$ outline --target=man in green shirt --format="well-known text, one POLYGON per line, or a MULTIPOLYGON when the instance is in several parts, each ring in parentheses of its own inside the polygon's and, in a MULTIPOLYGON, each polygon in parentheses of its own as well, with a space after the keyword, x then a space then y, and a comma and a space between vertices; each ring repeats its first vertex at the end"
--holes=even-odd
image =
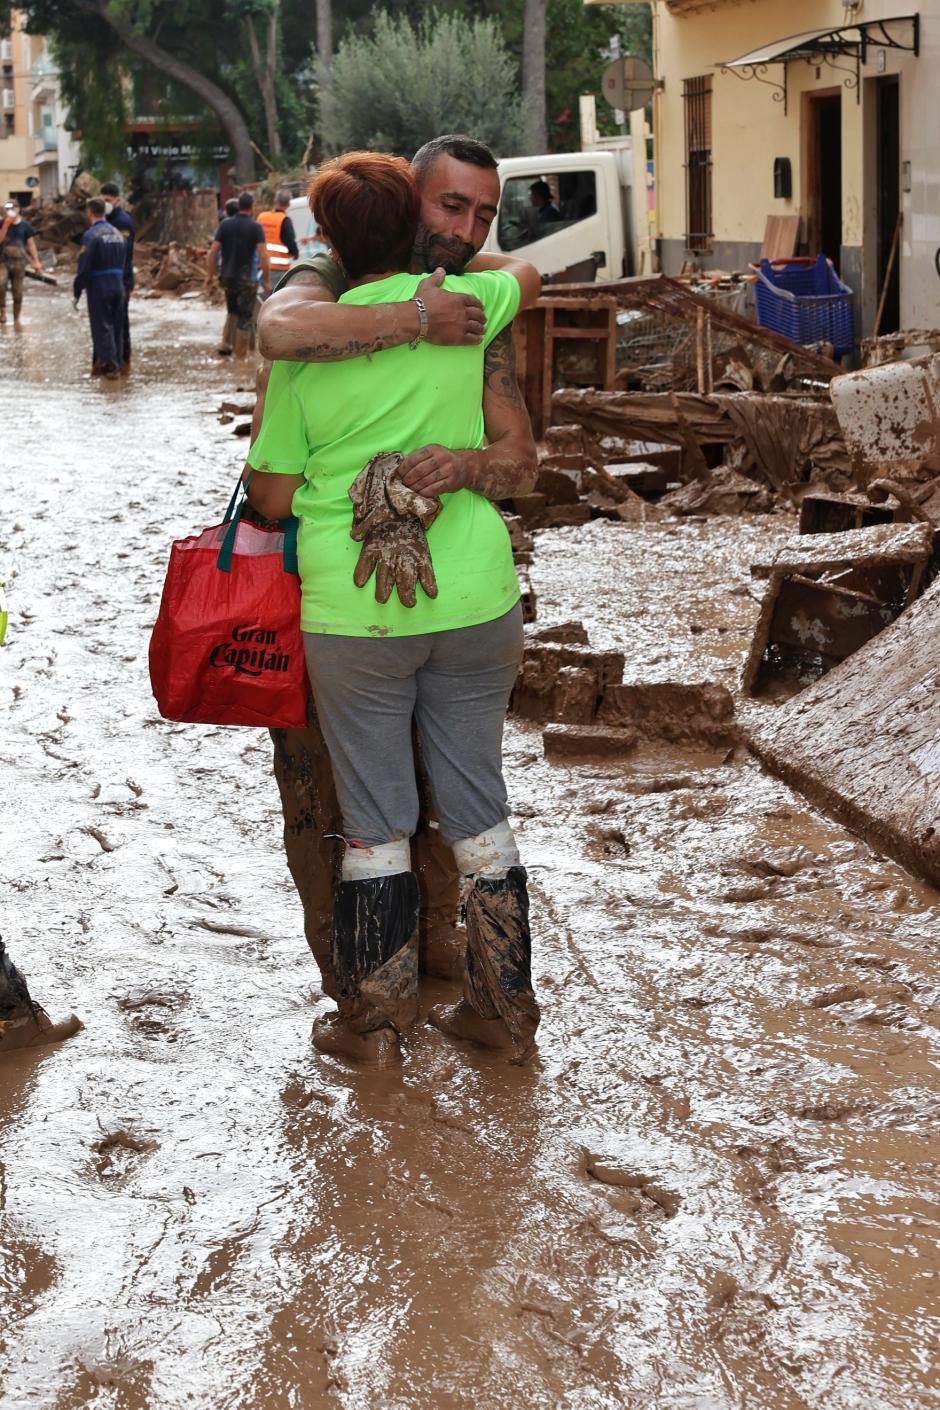
MULTIPOLYGON (((447 292, 440 285, 444 273, 461 273, 477 254, 496 215, 500 190, 495 164, 488 149, 466 137, 445 136, 425 145, 413 159, 421 194, 421 219, 412 262, 412 271, 429 275, 419 287, 428 319, 427 340, 440 345, 475 345, 484 338, 483 306, 472 295, 447 292)), ((411 342, 422 330, 414 300, 359 306, 336 303, 348 286, 337 262, 322 254, 295 264, 263 307, 259 321, 259 345, 267 362, 261 369, 252 440, 258 438, 271 362, 340 361, 366 353, 411 342)), ((274 766, 282 800, 287 861, 304 907, 306 937, 319 964, 327 993, 334 991, 328 956, 333 880, 339 873, 341 824, 328 753, 315 718, 305 730, 273 730, 274 766)), ((420 492, 434 477, 436 494, 468 485, 493 501, 526 492, 534 482, 537 460, 528 415, 516 381, 511 328, 506 328, 489 344, 485 356, 482 412, 487 445, 478 451, 452 451, 436 445, 408 458, 402 478, 420 492)), ((426 971, 456 980, 462 972, 465 945, 452 928, 458 900, 458 877, 450 849, 425 824, 413 838, 414 862, 421 889, 422 964, 426 971)), ((481 257, 480 268, 501 265, 498 257, 481 257)), ((419 769, 422 797, 428 801, 427 785, 419 769)))

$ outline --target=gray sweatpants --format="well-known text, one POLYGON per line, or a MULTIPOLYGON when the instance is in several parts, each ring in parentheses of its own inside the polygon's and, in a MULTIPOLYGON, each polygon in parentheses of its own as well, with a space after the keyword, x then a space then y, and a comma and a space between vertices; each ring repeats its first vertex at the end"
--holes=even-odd
POLYGON ((509 811, 502 771, 502 734, 510 693, 522 659, 523 637, 521 604, 499 619, 475 626, 407 637, 369 638, 304 633, 305 654, 317 711, 330 756, 346 837, 373 847, 413 835, 419 811, 411 732, 415 718, 442 836, 449 843, 477 836, 505 820, 509 811))

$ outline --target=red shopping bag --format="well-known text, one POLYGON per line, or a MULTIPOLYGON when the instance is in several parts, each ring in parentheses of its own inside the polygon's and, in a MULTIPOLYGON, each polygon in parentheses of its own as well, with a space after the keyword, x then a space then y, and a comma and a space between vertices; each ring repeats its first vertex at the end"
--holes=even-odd
POLYGON ((237 486, 223 523, 173 544, 159 612, 151 637, 149 655, 151 683, 161 715, 170 720, 214 724, 296 728, 305 726, 308 688, 300 623, 300 588, 296 557, 297 520, 281 521, 279 528, 262 528, 242 520, 243 500, 236 511, 237 486))

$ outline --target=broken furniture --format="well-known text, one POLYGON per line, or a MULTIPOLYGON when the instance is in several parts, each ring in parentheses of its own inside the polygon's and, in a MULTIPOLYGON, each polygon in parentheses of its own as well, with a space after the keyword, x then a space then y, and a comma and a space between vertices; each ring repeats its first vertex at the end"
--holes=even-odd
POLYGON ((921 349, 925 353, 940 353, 940 329, 906 329, 898 332, 865 338, 860 341, 861 361, 863 368, 868 369, 901 359, 910 349, 921 349))
POLYGON ((864 494, 832 494, 822 491, 812 491, 803 496, 800 506, 799 531, 801 535, 840 533, 879 524, 897 522, 905 517, 897 513, 895 509, 886 505, 874 505, 864 494))
POLYGON ((550 723, 543 732, 544 753, 551 760, 580 761, 631 757, 639 765, 653 755, 661 759, 664 750, 673 762, 680 757, 685 766, 712 767, 724 762, 739 740, 732 697, 725 687, 716 683, 659 682, 655 683, 611 683, 605 690, 593 724, 550 723))
POLYGON ((614 298, 561 298, 542 295, 536 304, 519 315, 513 323, 517 375, 531 418, 536 439, 540 439, 551 420, 551 397, 556 385, 612 387, 616 370, 617 304, 614 298))
POLYGON ((610 436, 672 444, 684 450, 685 478, 709 476, 708 455, 714 464, 733 445, 744 449, 736 467, 739 471, 754 472, 758 481, 796 500, 809 480, 821 477, 834 492, 856 487, 851 461, 830 400, 805 395, 719 392, 704 396, 689 392, 649 393, 563 389, 553 395, 553 413, 559 421, 579 423, 595 439, 610 436))
POLYGON ((545 292, 554 298, 587 301, 613 298, 618 305, 617 386, 650 391, 703 391, 729 384, 738 390, 824 389, 840 371, 838 364, 809 350, 731 310, 722 299, 695 293, 680 281, 660 274, 593 284, 549 286, 545 292))
POLYGON ((935 684, 940 676, 940 584, 939 580, 897 621, 811 687, 774 712, 764 712, 751 731, 750 748, 769 769, 866 839, 873 846, 940 887, 940 695, 935 684))
POLYGON ((926 524, 885 524, 838 533, 804 535, 790 539, 769 563, 753 565, 752 575, 769 579, 742 680, 744 692, 759 695, 774 679, 778 684, 796 678, 800 687, 808 676, 819 676, 850 655, 894 621, 921 593, 933 548, 933 528, 926 524))

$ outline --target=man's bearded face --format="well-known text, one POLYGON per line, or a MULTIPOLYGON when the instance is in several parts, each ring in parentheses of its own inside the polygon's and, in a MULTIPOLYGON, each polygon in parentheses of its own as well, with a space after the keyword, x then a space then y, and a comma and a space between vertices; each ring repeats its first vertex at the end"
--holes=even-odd
POLYGON ((483 245, 497 211, 500 188, 496 170, 460 161, 446 154, 437 158, 420 180, 421 214, 413 251, 413 268, 415 272, 430 272, 441 266, 448 274, 460 274, 483 245))

